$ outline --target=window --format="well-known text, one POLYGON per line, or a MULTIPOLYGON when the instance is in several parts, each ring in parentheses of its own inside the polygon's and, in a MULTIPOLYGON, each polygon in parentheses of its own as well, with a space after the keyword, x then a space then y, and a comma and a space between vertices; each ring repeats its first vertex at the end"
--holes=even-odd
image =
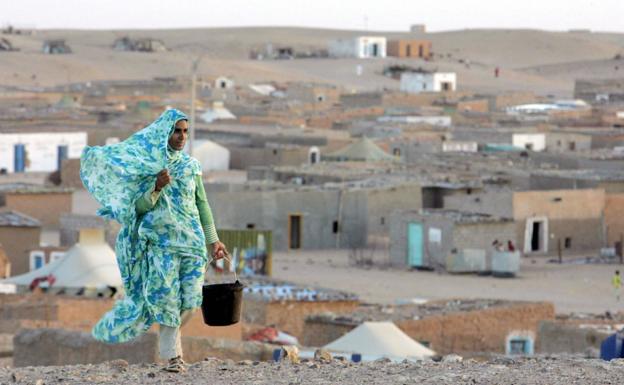
POLYGON ((255 229, 255 224, 253 223, 248 223, 246 226, 247 229, 255 229))
POLYGON ((30 254, 30 271, 35 270, 40 268, 44 266, 45 264, 45 255, 43 251, 32 251, 30 254))
POLYGON ((333 232, 334 234, 338 233, 339 228, 338 221, 333 221, 333 232))
POLYGON ((380 219, 380 223, 381 225, 385 225, 385 217, 381 217, 380 219))
POLYGON ((562 198, 560 197, 556 197, 551 200, 554 202, 561 202, 562 200, 562 198))
POLYGON ((509 341, 509 354, 512 355, 524 355, 526 350, 527 345, 527 341, 523 339, 514 339, 509 341))
POLYGON ((564 241, 564 246, 566 249, 570 249, 571 247, 571 237, 566 237, 564 241))
POLYGON ((393 151, 393 155, 399 157, 401 156, 401 152, 400 148, 394 148, 393 151))

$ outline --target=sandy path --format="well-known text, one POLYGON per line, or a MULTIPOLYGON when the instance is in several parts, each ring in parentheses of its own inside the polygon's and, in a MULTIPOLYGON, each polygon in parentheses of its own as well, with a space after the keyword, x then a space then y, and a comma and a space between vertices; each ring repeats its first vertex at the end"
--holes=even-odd
POLYGON ((612 312, 624 310, 624 301, 617 303, 610 285, 611 276, 618 265, 575 265, 569 264, 559 265, 545 263, 545 259, 535 259, 535 263, 531 263, 532 259, 523 259, 520 277, 513 279, 507 279, 469 275, 453 275, 431 272, 376 268, 366 269, 349 266, 347 252, 342 250, 332 251, 311 251, 292 253, 274 253, 273 274, 275 278, 293 281, 301 284, 314 285, 353 292, 359 295, 362 300, 377 303, 392 303, 399 299, 421 298, 430 299, 437 299, 458 297, 467 298, 486 298, 539 301, 549 301, 555 303, 557 313, 580 312, 602 313, 608 310, 612 312))

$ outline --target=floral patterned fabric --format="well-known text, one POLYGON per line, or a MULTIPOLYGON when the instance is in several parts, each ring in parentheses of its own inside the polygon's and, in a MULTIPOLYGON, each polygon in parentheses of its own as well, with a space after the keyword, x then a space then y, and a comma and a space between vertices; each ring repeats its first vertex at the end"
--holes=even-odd
POLYGON ((92 334, 98 340, 111 343, 127 342, 145 331, 155 322, 176 328, 180 323, 180 312, 185 306, 197 307, 201 300, 201 289, 194 291, 194 298, 181 298, 182 291, 180 282, 191 282, 191 286, 196 285, 195 281, 203 278, 207 254, 204 235, 195 203, 195 184, 193 178, 202 173, 199 162, 182 151, 175 151, 168 148, 168 140, 176 123, 187 118, 181 111, 171 109, 166 111, 154 122, 122 142, 114 145, 87 147, 82 154, 80 175, 85 187, 102 206, 97 215, 116 220, 122 225, 116 241, 115 250, 126 294, 93 328, 92 334), (137 214, 135 203, 147 191, 153 188, 156 180, 156 174, 164 168, 168 169, 171 176, 171 183, 163 188, 156 206, 144 215, 137 214))

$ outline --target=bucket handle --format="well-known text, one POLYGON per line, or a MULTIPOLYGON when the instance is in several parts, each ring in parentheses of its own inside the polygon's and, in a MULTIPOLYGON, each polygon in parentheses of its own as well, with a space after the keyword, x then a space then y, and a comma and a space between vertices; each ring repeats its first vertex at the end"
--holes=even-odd
MULTIPOLYGON (((223 259, 225 259, 229 261, 231 265, 232 261, 232 260, 228 251, 226 249, 223 259)), ((234 267, 233 274, 234 272, 235 282, 239 280, 238 279, 236 271, 236 267, 234 267)), ((212 258, 208 261, 208 265, 212 263, 214 261, 216 261, 214 257, 210 257, 212 258)))

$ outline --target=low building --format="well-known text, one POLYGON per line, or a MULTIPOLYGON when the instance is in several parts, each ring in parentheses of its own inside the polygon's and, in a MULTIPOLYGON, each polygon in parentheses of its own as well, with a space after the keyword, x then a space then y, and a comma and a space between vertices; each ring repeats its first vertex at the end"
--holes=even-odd
POLYGON ((39 247, 41 235, 41 225, 39 221, 33 218, 15 211, 2 211, 0 214, 0 244, 2 244, 11 266, 11 275, 18 275, 30 271, 30 250, 39 247))
POLYGON ((478 143, 473 141, 443 141, 442 144, 442 152, 469 152, 474 153, 478 152, 478 143))
POLYGON ((62 160, 80 158, 82 151, 87 144, 87 132, 42 132, 38 133, 0 133, 0 169, 8 173, 25 172, 46 172, 61 171, 62 160))
POLYGON ((559 249, 566 252, 596 251, 605 246, 604 212, 605 208, 605 191, 601 189, 581 189, 573 190, 531 191, 513 192, 513 203, 514 219, 517 224, 517 236, 519 249, 526 253, 555 253, 559 249))
POLYGON ((470 213, 448 210, 405 210, 394 212, 390 220, 390 255, 392 264, 396 266, 443 270, 450 272, 486 272, 491 271, 491 262, 495 241, 506 246, 509 242, 516 245, 516 226, 511 218, 502 218, 484 214, 470 213))
POLYGON ((386 57, 386 48, 387 42, 385 37, 377 36, 359 36, 359 37, 344 39, 339 39, 330 41, 328 47, 328 52, 331 57, 342 58, 382 58, 386 57))
POLYGON ((575 81, 574 94, 574 98, 583 100, 591 104, 602 103, 606 104, 613 103, 621 103, 624 99, 624 78, 618 78, 616 79, 579 79, 575 81))
POLYGON ((72 53, 70 46, 66 44, 65 40, 59 40, 48 40, 44 41, 42 48, 42 52, 46 54, 67 54, 72 53))
POLYGON ((431 58, 432 54, 432 43, 428 40, 413 40, 401 39, 399 40, 389 40, 387 46, 387 55, 390 56, 402 58, 419 58, 427 60, 431 58))
POLYGON ((66 188, 35 186, 25 187, 0 191, 0 196, 4 197, 4 205, 7 209, 16 211, 27 215, 38 220, 43 228, 48 229, 58 229, 60 226, 60 217, 64 214, 68 214, 72 212, 72 197, 73 189, 66 188))
POLYGON ((520 148, 538 152, 546 150, 546 134, 542 133, 526 133, 521 134, 512 134, 512 142, 513 146, 520 148))
POLYGON ((457 87, 456 73, 429 72, 424 71, 418 72, 406 72, 402 73, 400 83, 400 91, 408 93, 415 94, 427 92, 443 92, 456 91, 457 87))

